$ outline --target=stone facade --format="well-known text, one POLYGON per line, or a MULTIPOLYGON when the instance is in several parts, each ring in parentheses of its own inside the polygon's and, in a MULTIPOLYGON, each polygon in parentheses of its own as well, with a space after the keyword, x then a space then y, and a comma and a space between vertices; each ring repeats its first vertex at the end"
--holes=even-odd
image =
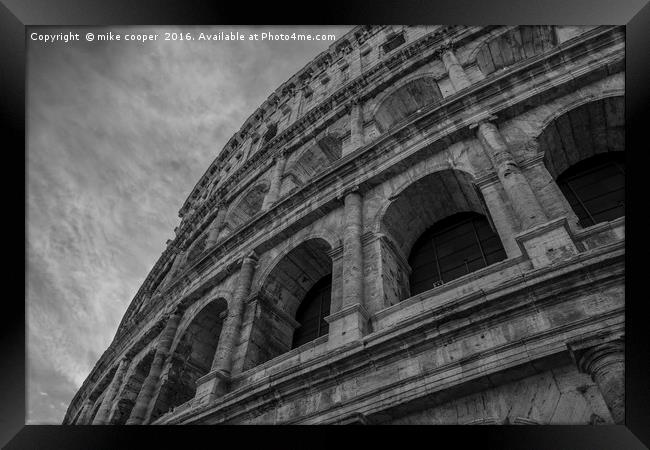
POLYGON ((604 424, 624 421, 624 217, 583 227, 555 180, 561 172, 597 154, 624 151, 624 32, 621 27, 501 26, 359 26, 345 35, 271 94, 230 140, 196 185, 180 212, 181 224, 130 305, 113 340, 69 406, 64 424, 604 424), (505 251, 505 259, 411 296, 409 255, 417 239, 437 221, 468 210, 488 218, 505 251), (332 275, 327 334, 292 349, 298 307, 316 281, 332 275))

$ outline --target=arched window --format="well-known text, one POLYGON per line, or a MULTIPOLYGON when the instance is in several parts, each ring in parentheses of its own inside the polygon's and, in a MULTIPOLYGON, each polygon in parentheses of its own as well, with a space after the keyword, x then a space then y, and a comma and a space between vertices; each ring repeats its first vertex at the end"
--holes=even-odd
POLYGON ((328 333, 328 324, 324 319, 329 315, 330 309, 331 289, 332 279, 331 274, 320 279, 308 292, 298 308, 296 315, 296 320, 300 323, 300 327, 295 330, 293 338, 292 348, 298 347, 328 333))
POLYGON ((277 133, 277 124, 273 123, 268 126, 263 138, 265 143, 271 140, 277 133))
POLYGON ((419 78, 410 81, 393 92, 389 96, 382 100, 379 106, 374 113, 374 120, 379 129, 382 133, 388 130, 397 123, 405 119, 412 114, 429 105, 437 103, 442 100, 443 97, 437 82, 433 77, 428 76, 419 78))
POLYGON ((196 381, 210 371, 214 356, 217 348, 227 304, 226 299, 218 298, 209 302, 197 312, 183 331, 177 343, 173 349, 168 371, 155 400, 151 415, 150 421, 153 421, 170 410, 191 400, 196 394, 196 381))
POLYGON ((332 279, 333 267, 331 255, 332 247, 327 241, 317 236, 304 241, 289 250, 272 265, 266 275, 262 275, 262 281, 258 294, 263 301, 258 302, 259 309, 255 313, 250 334, 249 345, 244 358, 243 371, 263 363, 328 333, 328 324, 323 320, 329 313, 332 300, 332 279))
POLYGON ((577 216, 582 227, 588 227, 600 222, 612 220, 624 215, 624 186, 625 178, 623 152, 610 152, 591 157, 574 165, 562 173, 557 180, 558 185, 564 194, 577 216))
POLYGON ((472 212, 463 212, 455 214, 439 221, 426 231, 422 235, 413 246, 409 259, 409 263, 412 269, 410 280, 411 296, 423 292, 443 283, 447 282, 502 260, 507 257, 498 235, 491 228, 486 218, 479 214, 472 212))
POLYGON ((478 67, 485 76, 489 75, 499 69, 508 67, 520 61, 543 53, 558 45, 553 26, 520 26, 509 31, 483 44, 478 53, 476 59, 478 67))
POLYGON ((135 368, 131 374, 126 374, 124 386, 118 397, 113 401, 117 403, 113 413, 109 418, 110 424, 122 425, 126 423, 129 418, 136 401, 141 388, 150 371, 154 358, 155 350, 150 350, 142 359, 137 362, 135 368))

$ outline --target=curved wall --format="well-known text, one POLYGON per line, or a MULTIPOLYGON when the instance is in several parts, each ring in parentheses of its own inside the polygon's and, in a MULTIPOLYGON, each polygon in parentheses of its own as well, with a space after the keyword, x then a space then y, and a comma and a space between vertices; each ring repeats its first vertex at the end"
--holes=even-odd
MULTIPOLYGON (((279 87, 242 125, 202 176, 180 211, 181 224, 126 312, 114 340, 71 403, 65 423, 88 423, 87 414, 108 394, 109 422, 149 423, 347 423, 360 414, 372 423, 440 421, 435 391, 447 390, 446 405, 474 398, 487 377, 538 382, 556 367, 569 379, 578 371, 570 366, 570 352, 580 355, 598 323, 607 343, 620 338, 623 324, 611 319, 622 313, 624 218, 582 229, 555 181, 557 171, 601 150, 599 142, 621 151, 620 130, 624 123, 620 106, 624 88, 624 34, 616 27, 568 27, 360 26, 350 31, 279 87), (411 248, 420 235, 438 221, 463 210, 485 216, 508 258, 411 296, 409 285, 411 248), (297 310, 304 295, 319 280, 331 273, 332 282, 327 334, 292 350, 297 310), (581 271, 588 271, 597 286, 604 262, 609 261, 608 301, 593 311, 584 306, 597 300, 586 290, 582 301, 572 292, 585 281, 581 271), (112 373, 123 358, 139 371, 148 377, 120 384, 112 373), (577 139, 582 133, 602 135, 604 140, 589 145, 577 139), (539 346, 539 354, 524 353, 524 341, 539 346), (560 159, 568 152, 577 155, 574 162, 560 159), (563 314, 558 311, 557 299, 565 298, 563 314), (539 303, 531 309, 531 296, 539 303)), ((583 423, 585 414, 522 416, 517 421, 583 423)), ((584 401, 585 407, 606 421, 617 421, 617 411, 584 401)), ((479 414, 454 423, 507 420, 479 414)))

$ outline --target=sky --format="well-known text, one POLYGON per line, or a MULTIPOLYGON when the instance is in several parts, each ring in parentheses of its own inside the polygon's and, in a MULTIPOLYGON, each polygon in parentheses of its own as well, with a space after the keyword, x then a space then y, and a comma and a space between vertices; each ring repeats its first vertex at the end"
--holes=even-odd
POLYGON ((165 32, 201 33, 239 32, 245 35, 267 31, 278 33, 333 33, 338 38, 352 27, 226 27, 30 28, 42 36, 71 32, 80 34, 80 41, 28 40, 27 95, 27 292, 26 304, 27 424, 60 424, 70 401, 113 338, 121 318, 179 222, 178 212, 191 190, 224 145, 261 103, 281 84, 332 43, 324 41, 163 41, 165 32), (85 33, 109 33, 123 35, 135 33, 159 34, 159 39, 151 42, 86 41, 85 33))

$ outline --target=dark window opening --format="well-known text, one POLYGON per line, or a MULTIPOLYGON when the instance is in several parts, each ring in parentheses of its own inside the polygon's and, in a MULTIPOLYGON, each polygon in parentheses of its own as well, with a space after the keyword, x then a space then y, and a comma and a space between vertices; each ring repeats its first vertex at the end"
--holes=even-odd
POLYGON ((267 130, 264 136, 264 142, 267 142, 272 139, 276 135, 277 131, 277 124, 273 123, 269 125, 267 130))
POLYGON ((613 152, 594 156, 578 163, 568 169, 558 177, 557 183, 577 216, 582 227, 588 227, 598 223, 612 220, 624 215, 624 200, 625 194, 624 190, 625 178, 623 152, 613 152))
POLYGON ((412 269, 410 280, 411 295, 415 295, 500 261, 506 259, 506 254, 499 237, 493 230, 485 216, 472 212, 465 212, 453 215, 440 221, 423 233, 414 245, 409 258, 409 263, 412 269))
POLYGON ((382 46, 384 53, 387 53, 391 51, 405 43, 404 33, 400 33, 400 34, 395 35, 388 39, 382 46))
POLYGON ((301 325, 294 331, 292 349, 314 340, 328 333, 328 324, 325 319, 330 313, 331 290, 332 279, 331 274, 320 279, 308 292, 298 308, 296 315, 296 319, 301 325))

